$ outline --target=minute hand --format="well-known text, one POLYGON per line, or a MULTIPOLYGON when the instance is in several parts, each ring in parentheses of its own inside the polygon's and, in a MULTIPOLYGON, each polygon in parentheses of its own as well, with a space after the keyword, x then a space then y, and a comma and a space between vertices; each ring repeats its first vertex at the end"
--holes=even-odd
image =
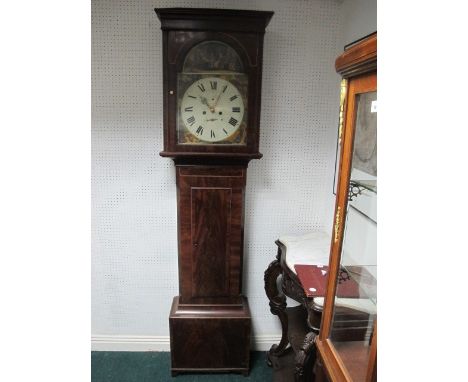
POLYGON ((213 107, 214 109, 216 107, 221 96, 222 92, 220 92, 217 97, 217 98, 213 107))

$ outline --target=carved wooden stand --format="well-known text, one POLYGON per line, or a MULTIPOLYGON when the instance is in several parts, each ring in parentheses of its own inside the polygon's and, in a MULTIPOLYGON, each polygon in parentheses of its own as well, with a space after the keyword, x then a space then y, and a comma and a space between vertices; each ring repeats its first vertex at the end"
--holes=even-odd
POLYGON ((322 308, 317 306, 311 298, 307 298, 297 277, 285 264, 286 249, 280 241, 276 241, 278 248, 277 259, 271 262, 264 275, 265 289, 269 302, 271 313, 279 317, 282 328, 282 337, 279 344, 274 344, 267 354, 267 365, 278 368, 279 357, 285 356, 291 349, 295 352, 294 363, 294 377, 296 382, 305 381, 314 381, 314 376, 312 370, 315 362, 316 352, 314 340, 319 331, 322 308), (286 296, 300 302, 301 306, 287 309, 286 296), (281 290, 278 289, 277 280, 281 275, 281 290))

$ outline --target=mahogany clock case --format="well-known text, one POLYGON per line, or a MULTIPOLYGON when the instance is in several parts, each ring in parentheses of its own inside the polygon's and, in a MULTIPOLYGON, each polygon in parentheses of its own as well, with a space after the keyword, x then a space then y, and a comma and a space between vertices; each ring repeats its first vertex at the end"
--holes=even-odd
POLYGON ((173 374, 184 372, 240 372, 247 375, 249 371, 251 320, 247 299, 242 294, 242 284, 245 192, 247 167, 249 160, 263 156, 259 151, 259 132, 263 42, 265 29, 274 12, 210 9, 167 8, 155 10, 160 20, 163 34, 163 117, 164 148, 160 156, 173 158, 176 166, 178 229, 179 293, 174 299, 169 318, 171 348, 171 369, 173 374), (199 117, 204 110, 209 116, 204 121, 215 118, 220 111, 244 112, 231 131, 233 140, 226 136, 222 143, 218 138, 219 126, 214 140, 197 134, 197 126, 190 126, 191 115, 185 113, 185 108, 196 111, 199 117), (221 85, 225 85, 230 82, 232 89, 237 89, 243 103, 230 103, 222 110, 217 109, 221 85), (203 53, 199 47, 209 44, 226 47, 229 59, 219 54, 203 53), (200 92, 191 94, 187 89, 196 89, 200 84, 200 92), (195 99, 197 103, 183 104, 188 98, 195 99), (210 84, 219 78, 218 88, 210 84), (210 92, 211 96, 207 99, 205 94, 210 92))

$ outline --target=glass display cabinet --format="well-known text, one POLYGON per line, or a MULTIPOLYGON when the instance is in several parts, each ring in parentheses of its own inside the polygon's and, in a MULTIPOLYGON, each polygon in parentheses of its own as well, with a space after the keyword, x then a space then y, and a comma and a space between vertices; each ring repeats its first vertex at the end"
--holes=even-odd
POLYGON ((320 333, 316 340, 318 355, 316 366, 316 381, 377 381, 377 258, 376 254, 377 200, 377 34, 375 33, 348 47, 336 60, 336 69, 342 76, 339 140, 339 168, 329 267, 323 271, 329 273, 320 333))

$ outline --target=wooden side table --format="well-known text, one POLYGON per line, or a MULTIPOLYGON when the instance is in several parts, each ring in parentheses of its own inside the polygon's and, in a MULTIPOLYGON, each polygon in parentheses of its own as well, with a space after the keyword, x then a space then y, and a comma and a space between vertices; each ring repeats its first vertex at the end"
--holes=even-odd
POLYGON ((269 302, 271 313, 279 317, 282 328, 282 337, 280 343, 272 346, 267 355, 267 363, 275 369, 274 380, 281 381, 291 380, 293 374, 296 381, 313 381, 314 376, 313 369, 316 357, 314 339, 319 332, 322 312, 323 299, 308 298, 294 270, 294 263, 327 264, 330 241, 330 236, 322 232, 315 232, 301 237, 282 237, 275 242, 278 247, 276 259, 267 268, 264 275, 265 289, 269 302), (301 304, 296 307, 287 307, 286 295, 301 304), (278 288, 278 278, 282 279, 278 288))

